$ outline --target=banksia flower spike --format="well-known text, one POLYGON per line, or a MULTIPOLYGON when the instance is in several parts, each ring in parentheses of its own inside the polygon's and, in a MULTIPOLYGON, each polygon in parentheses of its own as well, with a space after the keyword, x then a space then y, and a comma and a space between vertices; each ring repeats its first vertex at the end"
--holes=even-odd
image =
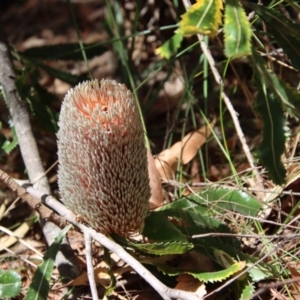
POLYGON ((150 197, 150 192, 147 162, 147 153, 144 141, 144 134, 140 117, 135 101, 130 91, 123 85, 111 80, 102 80, 100 84, 97 80, 83 82, 69 91, 65 97, 62 106, 59 121, 58 144, 58 158, 59 162, 58 181, 61 198, 65 205, 91 225, 94 229, 105 234, 116 233, 126 237, 142 230, 145 218, 148 212, 148 201, 150 197))

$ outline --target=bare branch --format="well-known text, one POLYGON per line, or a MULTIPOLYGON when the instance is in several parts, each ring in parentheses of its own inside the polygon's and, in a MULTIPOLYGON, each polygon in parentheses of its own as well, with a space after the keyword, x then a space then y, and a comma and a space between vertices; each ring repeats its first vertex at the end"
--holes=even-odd
MULTIPOLYGON (((169 300, 172 298, 178 298, 184 300, 202 300, 203 298, 199 296, 194 293, 170 288, 166 286, 162 283, 150 272, 138 261, 132 256, 123 248, 118 244, 108 237, 103 234, 97 232, 91 228, 88 227, 78 221, 76 215, 53 197, 49 195, 46 195, 30 186, 25 190, 29 193, 34 197, 38 199, 44 198, 44 202, 53 209, 64 218, 71 223, 79 228, 83 233, 87 240, 88 239, 92 238, 117 255, 130 266, 153 287, 161 296, 165 300, 169 300)), ((2 171, 0 179, 5 178, 8 182, 10 176, 2 171)), ((22 189, 20 186, 17 190, 22 189)), ((17 183, 14 184, 18 185, 17 183)))
POLYGON ((88 234, 94 239, 108 249, 116 254, 124 261, 128 264, 142 277, 160 294, 163 299, 168 300, 172 298, 178 298, 184 300, 198 300, 203 299, 194 293, 169 288, 162 283, 137 260, 127 252, 123 248, 108 237, 100 233, 98 233, 94 230, 80 223, 74 218, 74 214, 66 208, 63 204, 59 203, 56 199, 49 195, 45 200, 48 206, 49 206, 56 210, 59 214, 67 219, 71 223, 79 227, 84 234, 88 234))
MULTIPOLYGON (((2 31, 3 26, 0 23, 0 82, 2 86, 4 97, 7 103, 15 128, 23 160, 27 170, 30 182, 34 184, 34 187, 40 189, 43 193, 50 194, 50 189, 38 150, 36 142, 32 132, 29 116, 24 102, 20 98, 15 85, 15 74, 11 58, 9 49, 3 29, 2 31)), ((47 240, 48 244, 52 244, 60 230, 57 226, 50 222, 47 222, 40 218, 40 222, 42 226, 43 232, 47 240)), ((70 259, 66 260, 64 255, 62 253, 57 256, 56 264, 63 266, 70 266, 70 259)), ((76 266, 71 266, 72 272, 66 267, 58 269, 64 272, 63 276, 74 276, 73 272, 76 271, 76 266)), ((64 239, 63 244, 67 249, 67 239, 64 239)), ((70 255, 70 245, 67 253, 70 255)), ((79 275, 79 270, 74 273, 79 275)))
POLYGON ((94 270, 93 266, 92 257, 92 249, 91 247, 92 239, 88 232, 84 232, 85 245, 86 255, 87 269, 87 273, 89 281, 91 292, 93 300, 97 300, 99 299, 96 285, 95 280, 94 270))
POLYGON ((12 191, 16 192, 18 196, 28 203, 29 206, 34 210, 39 213, 41 217, 45 220, 46 220, 50 221, 54 223, 58 226, 62 228, 67 225, 67 223, 64 218, 63 218, 56 214, 50 209, 44 205, 39 201, 28 193, 27 193, 26 189, 25 189, 19 185, 7 174, 1 170, 0 171, 0 180, 2 180, 12 191))

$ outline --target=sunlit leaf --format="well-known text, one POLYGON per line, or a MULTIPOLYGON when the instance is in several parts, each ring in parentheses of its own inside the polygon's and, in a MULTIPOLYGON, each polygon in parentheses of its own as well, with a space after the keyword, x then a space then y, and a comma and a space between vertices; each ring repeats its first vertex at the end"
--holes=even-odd
POLYGON ((204 34, 208 35, 212 37, 216 35, 221 21, 222 15, 221 11, 223 7, 223 0, 198 0, 194 5, 190 6, 186 13, 181 16, 182 19, 179 23, 180 28, 176 31, 181 34, 185 36, 190 36, 196 34, 204 34))
POLYGON ((239 300, 247 300, 251 299, 252 296, 255 291, 255 289, 253 285, 248 281, 250 280, 247 280, 247 282, 244 286, 241 294, 239 300))
POLYGON ((229 188, 221 187, 223 188, 213 188, 198 192, 199 193, 189 195, 188 198, 198 203, 209 207, 214 210, 223 212, 227 210, 240 213, 246 216, 256 216, 261 208, 262 208, 262 204, 256 199, 245 192, 237 189, 229 188))
POLYGON ((5 141, 2 145, 2 149, 8 154, 17 146, 18 146, 18 139, 16 133, 14 125, 12 128, 11 126, 11 131, 12 139, 8 140, 7 138, 5 141))
POLYGON ((226 0, 225 13, 224 27, 225 41, 225 53, 228 58, 233 57, 239 57, 251 54, 251 45, 250 40, 252 31, 248 20, 245 12, 238 0, 226 0))
POLYGON ((20 294, 21 286, 21 276, 16 272, 12 270, 4 270, 0 269, 0 299, 6 299, 10 298, 15 297, 20 294))
POLYGON ((239 261, 241 262, 236 262, 225 269, 220 271, 214 272, 209 272, 200 274, 196 274, 194 273, 190 275, 192 275, 196 278, 205 282, 219 282, 224 280, 245 268, 245 262, 239 261))
POLYGON ((177 51, 181 44, 183 38, 182 34, 178 33, 176 33, 160 47, 155 50, 155 53, 163 58, 168 59, 177 52, 177 51))
POLYGON ((246 264, 248 265, 246 266, 250 268, 249 273, 249 274, 254 282, 259 282, 262 280, 264 280, 273 276, 277 273, 276 272, 275 270, 270 270, 270 268, 268 268, 266 264, 257 264, 259 265, 249 262, 246 264))
POLYGON ((157 265, 158 268, 163 272, 171 276, 175 276, 177 275, 186 273, 191 275, 195 278, 204 282, 220 282, 224 280, 245 268, 245 262, 235 262, 235 263, 231 265, 227 268, 223 270, 212 272, 193 272, 187 271, 183 269, 177 268, 173 268, 166 266, 161 265, 157 265))
MULTIPOLYGON (((276 272, 275 268, 271 265, 263 262, 257 263, 258 259, 257 257, 243 253, 240 248, 239 250, 236 246, 232 246, 226 243, 221 243, 219 242, 217 246, 213 247, 212 248, 210 244, 206 244, 206 249, 210 253, 215 251, 216 249, 224 251, 225 253, 229 255, 237 261, 244 261, 249 269, 248 273, 253 281, 256 282, 273 277, 276 272)), ((204 238, 199 238, 194 242, 195 250, 200 251, 205 245, 203 245, 202 240, 204 238)))
POLYGON ((141 244, 131 242, 130 245, 134 248, 145 253, 153 255, 157 255, 161 256, 162 255, 183 254, 192 249, 194 244, 175 241, 173 242, 164 242, 158 243, 154 242, 150 243, 139 243, 141 244))
MULTIPOLYGON (((227 268, 236 263, 237 261, 233 258, 227 253, 222 250, 216 249, 214 249, 214 256, 217 262, 222 266, 226 268, 227 268)), ((237 280, 241 281, 247 278, 247 274, 241 274, 238 278, 237 280)), ((237 275, 241 272, 239 271, 234 275, 237 275)), ((245 261, 244 264, 245 265, 246 265, 245 261)), ((239 262, 241 262, 240 259, 239 262)))

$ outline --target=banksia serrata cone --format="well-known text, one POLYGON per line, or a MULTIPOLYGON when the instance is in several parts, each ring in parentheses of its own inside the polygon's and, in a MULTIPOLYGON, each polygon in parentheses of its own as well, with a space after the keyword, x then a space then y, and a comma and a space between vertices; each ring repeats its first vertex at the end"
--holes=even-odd
POLYGON ((111 80, 102 80, 100 84, 97 80, 81 83, 67 93, 63 102, 59 119, 58 146, 58 158, 59 162, 58 179, 59 188, 62 200, 67 207, 80 216, 96 230, 105 234, 117 233, 123 236, 128 236, 141 231, 144 225, 144 220, 148 212, 148 201, 150 197, 149 179, 147 165, 147 154, 144 141, 144 134, 140 117, 136 104, 131 92, 123 85, 111 80))

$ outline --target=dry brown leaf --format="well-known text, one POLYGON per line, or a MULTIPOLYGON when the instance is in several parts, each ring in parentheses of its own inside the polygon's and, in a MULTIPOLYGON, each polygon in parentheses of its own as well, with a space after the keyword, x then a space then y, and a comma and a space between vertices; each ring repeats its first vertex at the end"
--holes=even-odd
POLYGON ((147 150, 148 167, 149 177, 150 178, 151 196, 149 201, 149 205, 150 209, 153 209, 159 207, 163 204, 163 197, 162 186, 160 178, 160 175, 155 165, 155 162, 150 150, 147 150))
POLYGON ((180 274, 177 279, 178 283, 175 287, 175 289, 183 290, 189 292, 193 292, 197 295, 198 295, 200 299, 207 294, 207 292, 204 283, 200 281, 192 276, 188 274, 180 274))
POLYGON ((26 221, 21 224, 18 228, 13 231, 13 235, 11 236, 5 236, 0 238, 0 251, 4 250, 3 249, 11 247, 14 244, 20 239, 24 238, 32 226, 32 222, 33 223, 30 219, 30 221, 26 221))
POLYGON ((180 268, 183 269, 190 271, 212 272, 216 270, 215 269, 211 258, 193 250, 187 253, 184 258, 180 265, 180 268))
MULTIPOLYGON (((94 272, 95 282, 105 288, 109 287, 111 283, 111 278, 109 272, 109 268, 106 262, 102 261, 94 268, 94 272)), ((67 286, 74 285, 72 286, 89 285, 89 281, 88 278, 87 273, 85 270, 81 275, 76 278, 68 283, 67 286)), ((129 272, 133 269, 128 265, 124 265, 126 266, 118 267, 114 268, 113 273, 116 279, 119 279, 124 273, 129 272)), ((112 254, 112 257, 111 255, 112 260, 118 261, 119 259, 116 255, 112 254)))
POLYGON ((296 268, 298 267, 299 263, 295 262, 294 265, 292 262, 288 267, 288 268, 291 274, 291 278, 295 280, 299 280, 299 281, 295 282, 296 283, 291 284, 290 288, 291 294, 294 300, 300 300, 300 273, 299 272, 296 268))
MULTIPOLYGON (((106 288, 110 286, 111 282, 111 278, 109 274, 108 273, 108 268, 104 267, 97 267, 99 268, 95 268, 94 272, 95 278, 95 282, 100 285, 101 285, 106 288)), ((77 286, 85 285, 89 285, 88 276, 87 277, 87 272, 83 272, 82 274, 75 279, 68 283, 68 285, 77 286)))
POLYGON ((188 134, 180 141, 176 143, 171 147, 161 152, 155 159, 155 163, 160 175, 164 179, 169 179, 174 177, 174 172, 176 171, 178 160, 184 165, 191 161, 195 156, 200 147, 205 143, 207 139, 211 134, 210 128, 215 125, 216 119, 214 119, 210 124, 210 126, 204 126, 199 129, 188 134))

